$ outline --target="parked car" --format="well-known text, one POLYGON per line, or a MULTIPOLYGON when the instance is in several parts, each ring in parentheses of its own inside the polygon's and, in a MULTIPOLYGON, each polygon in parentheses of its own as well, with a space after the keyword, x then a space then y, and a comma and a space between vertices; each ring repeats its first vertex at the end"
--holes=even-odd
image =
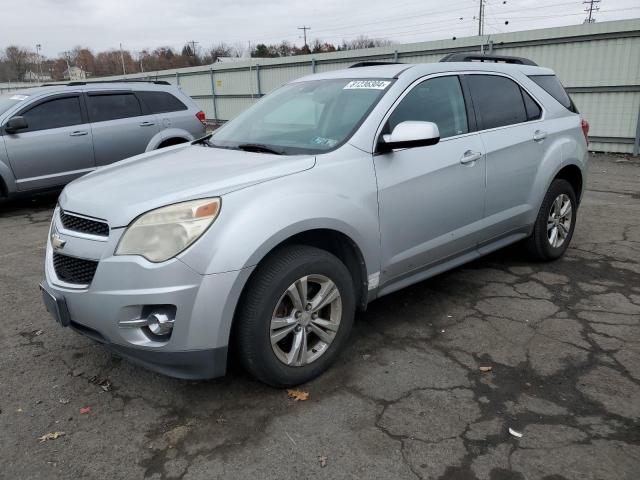
POLYGON ((272 386, 289 386, 306 382, 326 370, 346 344, 356 311, 375 299, 523 239, 534 258, 549 261, 562 256, 571 241, 587 168, 586 126, 553 71, 520 59, 482 57, 483 62, 445 62, 432 64, 364 66, 304 77, 276 90, 203 141, 149 153, 98 170, 68 185, 61 194, 51 225, 42 286, 44 302, 58 321, 100 342, 129 359, 165 374, 186 378, 208 378, 224 374, 230 346, 249 372, 272 386))
POLYGON ((205 115, 193 101, 179 89, 166 82, 73 82, 68 84, 38 87, 0 95, 0 198, 61 188, 69 182, 99 167, 142 153, 202 137, 206 133, 205 115))

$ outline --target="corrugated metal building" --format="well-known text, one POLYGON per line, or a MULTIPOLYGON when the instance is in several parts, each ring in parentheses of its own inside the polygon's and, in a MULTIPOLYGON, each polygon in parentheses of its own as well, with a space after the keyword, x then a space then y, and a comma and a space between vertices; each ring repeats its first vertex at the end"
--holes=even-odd
POLYGON ((217 121, 226 121, 241 112, 263 95, 291 80, 312 73, 344 68, 356 62, 366 60, 393 60, 410 63, 423 62, 436 62, 449 52, 480 51, 481 45, 485 52, 528 57, 540 65, 553 68, 567 88, 579 109, 591 125, 591 150, 613 152, 638 153, 640 138, 640 19, 623 20, 455 39, 398 45, 388 47, 271 59, 258 59, 165 71, 108 78, 151 78, 179 84, 184 91, 199 103, 209 119, 217 121))

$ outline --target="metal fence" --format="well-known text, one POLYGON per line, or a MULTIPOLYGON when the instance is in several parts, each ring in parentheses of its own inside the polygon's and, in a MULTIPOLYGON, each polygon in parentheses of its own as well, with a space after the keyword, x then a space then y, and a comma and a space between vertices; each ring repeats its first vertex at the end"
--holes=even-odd
POLYGON ((567 88, 579 109, 591 125, 590 148, 596 151, 637 153, 640 146, 640 18, 553 28, 391 46, 387 47, 270 59, 262 58, 205 66, 109 77, 110 80, 121 78, 166 80, 179 86, 199 104, 210 121, 219 122, 231 119, 265 94, 287 82, 305 75, 344 68, 356 62, 367 60, 391 60, 408 63, 435 62, 448 53, 481 50, 530 58, 537 63, 554 69, 567 88))

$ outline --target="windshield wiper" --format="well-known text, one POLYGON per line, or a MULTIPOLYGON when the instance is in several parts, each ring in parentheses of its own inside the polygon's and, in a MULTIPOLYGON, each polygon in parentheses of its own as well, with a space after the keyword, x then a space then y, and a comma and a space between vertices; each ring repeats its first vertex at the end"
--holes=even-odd
POLYGON ((245 144, 239 144, 237 147, 238 149, 251 152, 257 152, 270 153, 282 156, 283 152, 262 144, 247 143, 245 144))

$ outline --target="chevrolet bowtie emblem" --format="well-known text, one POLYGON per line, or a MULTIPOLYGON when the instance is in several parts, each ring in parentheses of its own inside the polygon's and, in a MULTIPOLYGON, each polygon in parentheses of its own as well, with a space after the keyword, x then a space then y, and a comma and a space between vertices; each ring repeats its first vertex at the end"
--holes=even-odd
POLYGON ((66 243, 66 241, 61 238, 58 233, 53 233, 51 236, 51 243, 54 250, 59 250, 63 249, 66 243))

